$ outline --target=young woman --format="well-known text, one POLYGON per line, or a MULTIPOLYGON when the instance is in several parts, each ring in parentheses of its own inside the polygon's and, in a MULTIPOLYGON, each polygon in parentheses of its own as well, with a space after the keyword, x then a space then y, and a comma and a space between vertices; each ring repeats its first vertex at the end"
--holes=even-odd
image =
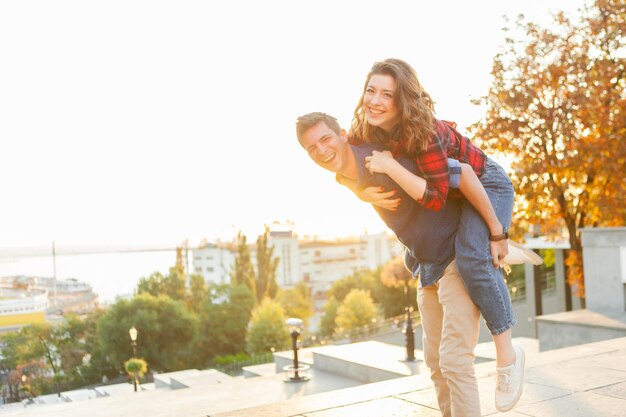
MULTIPOLYGON (((363 93, 355 111, 350 136, 351 144, 373 142, 385 145, 392 152, 375 152, 366 160, 369 171, 387 174, 410 196, 425 207, 434 210, 442 209, 448 197, 454 197, 449 184, 448 158, 453 158, 472 167, 488 195, 491 207, 478 201, 464 201, 455 243, 456 264, 471 298, 478 307, 493 337, 497 353, 497 379, 495 400, 498 411, 507 411, 517 403, 522 392, 524 365, 524 351, 512 345, 512 328, 516 322, 507 288, 499 268, 500 261, 507 253, 507 229, 511 221, 514 194, 512 184, 505 171, 468 139, 457 132, 453 123, 437 120, 434 116, 434 105, 430 96, 422 87, 413 68, 404 61, 397 59, 388 59, 374 64, 366 80, 363 93), (393 158, 402 156, 416 160, 418 176, 410 172, 393 158)), ((392 209, 399 203, 387 193, 381 193, 374 187, 360 193, 361 199, 387 209, 392 209)))

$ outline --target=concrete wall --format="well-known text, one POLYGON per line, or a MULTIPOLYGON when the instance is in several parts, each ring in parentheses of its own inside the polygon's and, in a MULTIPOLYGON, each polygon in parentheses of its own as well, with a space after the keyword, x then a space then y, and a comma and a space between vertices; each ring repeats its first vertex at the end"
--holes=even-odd
MULTIPOLYGON (((626 323, 621 323, 614 319, 599 318, 601 320, 596 319, 594 324, 585 323, 584 321, 589 321, 587 317, 582 317, 578 322, 571 320, 571 317, 558 317, 562 314, 555 314, 542 317, 537 321, 537 327, 540 351, 555 349, 587 343, 622 337, 626 337, 626 323)), ((570 312, 588 316, 589 312, 586 309, 578 312, 570 312)))
POLYGON ((587 308, 595 311, 626 312, 626 227, 618 228, 604 228, 582 229, 583 258, 585 271, 585 284, 587 300, 587 308))
POLYGON ((545 314, 537 319, 537 329, 540 351, 587 343, 626 336, 626 227, 619 228, 603 228, 581 229, 582 237, 586 297, 586 309, 553 314, 545 314))

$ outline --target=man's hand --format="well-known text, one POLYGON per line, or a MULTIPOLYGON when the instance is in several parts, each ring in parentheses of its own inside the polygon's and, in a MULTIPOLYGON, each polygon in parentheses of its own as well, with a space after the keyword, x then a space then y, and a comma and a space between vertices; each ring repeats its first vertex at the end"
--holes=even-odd
POLYGON ((362 190, 356 192, 357 196, 363 201, 367 202, 379 207, 392 211, 396 211, 399 205, 401 200, 400 198, 392 199, 392 197, 396 194, 395 190, 385 192, 383 187, 374 186, 372 187, 368 187, 362 190))

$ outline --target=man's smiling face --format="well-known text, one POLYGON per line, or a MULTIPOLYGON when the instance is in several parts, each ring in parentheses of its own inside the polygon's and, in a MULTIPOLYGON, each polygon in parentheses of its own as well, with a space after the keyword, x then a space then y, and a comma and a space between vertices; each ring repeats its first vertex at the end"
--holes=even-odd
POLYGON ((320 166, 330 171, 337 173, 341 173, 347 166, 350 149, 350 145, 347 142, 347 136, 343 130, 339 135, 331 129, 322 121, 311 127, 301 135, 300 142, 302 146, 308 153, 310 158, 320 166))

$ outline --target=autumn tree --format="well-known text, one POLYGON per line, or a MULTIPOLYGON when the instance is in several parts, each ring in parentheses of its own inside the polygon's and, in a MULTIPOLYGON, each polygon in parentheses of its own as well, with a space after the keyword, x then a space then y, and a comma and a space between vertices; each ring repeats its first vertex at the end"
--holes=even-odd
POLYGON ((380 273, 380 280, 383 285, 379 298, 380 304, 384 311, 386 317, 396 316, 405 312, 407 307, 412 311, 417 310, 417 280, 413 278, 411 273, 406 269, 402 256, 397 256, 384 265, 380 273))
POLYGON ((516 193, 514 224, 530 227, 549 237, 554 237, 566 231, 571 249, 566 262, 568 266, 568 282, 584 296, 581 237, 580 228, 624 225, 626 217, 626 147, 623 142, 626 132, 626 36, 626 3, 622 0, 598 0, 581 11, 580 18, 575 20, 562 13, 555 14, 553 26, 546 28, 520 18, 515 27, 520 35, 510 35, 502 51, 493 59, 493 84, 485 98, 480 100, 487 108, 485 118, 471 128, 482 147, 508 155, 512 160, 512 178, 516 193))

